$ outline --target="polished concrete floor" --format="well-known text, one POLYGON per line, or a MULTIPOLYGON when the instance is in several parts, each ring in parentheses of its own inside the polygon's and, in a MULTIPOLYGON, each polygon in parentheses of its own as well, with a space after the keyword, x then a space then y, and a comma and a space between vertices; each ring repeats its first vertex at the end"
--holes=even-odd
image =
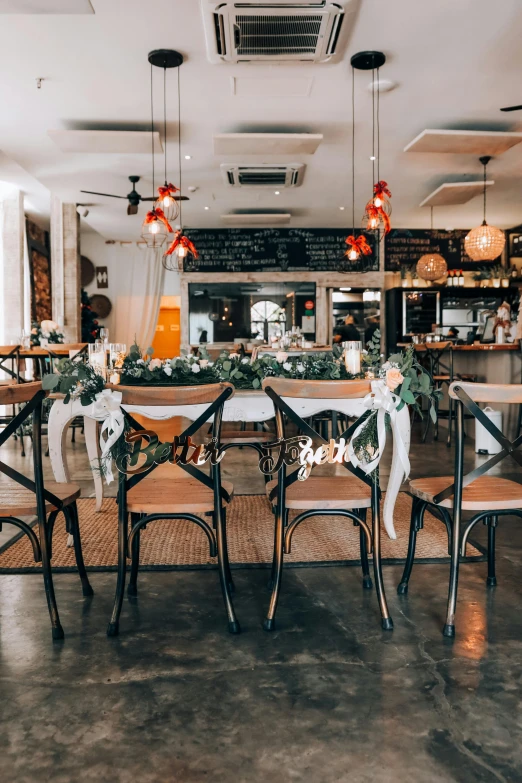
MULTIPOLYGON (((478 783, 522 781, 522 579, 522 531, 514 518, 500 524, 498 536, 498 587, 486 589, 484 562, 461 566, 456 639, 448 640, 441 636, 447 589, 448 565, 415 566, 408 597, 400 597, 394 592, 402 571, 400 566, 384 567, 385 581, 395 625, 393 633, 381 632, 374 591, 362 591, 358 567, 286 570, 276 632, 267 635, 260 626, 268 601, 265 570, 236 570, 236 608, 244 631, 238 636, 228 635, 216 572, 144 573, 139 579, 139 598, 124 601, 120 637, 107 639, 105 630, 112 603, 115 574, 92 574, 95 596, 84 600, 76 574, 57 575, 54 581, 66 640, 53 644, 40 576, 0 576, 0 783, 81 783, 93 781, 108 783, 253 783, 301 781, 308 783, 478 783)), ((411 451, 413 475, 449 472, 452 458, 443 444, 415 444, 411 451)), ((252 454, 242 451, 227 459, 227 468, 240 491, 263 491, 252 454)), ((71 452, 72 471, 87 495, 92 492, 82 438, 71 452)), ((466 454, 470 465, 475 459, 470 445, 466 454)), ((15 450, 9 461, 20 464, 15 450)), ((482 526, 475 538, 484 539, 482 526)))

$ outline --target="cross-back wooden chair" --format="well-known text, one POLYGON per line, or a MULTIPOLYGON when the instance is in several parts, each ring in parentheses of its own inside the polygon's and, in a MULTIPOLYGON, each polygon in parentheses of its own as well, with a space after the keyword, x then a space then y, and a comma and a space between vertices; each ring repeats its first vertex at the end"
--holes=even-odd
POLYGON ((128 426, 133 430, 134 446, 120 466, 118 498, 118 573, 114 607, 107 631, 109 637, 118 634, 125 585, 127 556, 132 558, 128 595, 136 595, 139 563, 140 531, 150 523, 159 520, 189 520, 199 526, 207 536, 211 558, 217 556, 220 581, 230 633, 240 633, 240 627, 235 614, 231 596, 234 587, 228 557, 226 525, 226 508, 233 496, 233 484, 221 481, 220 463, 211 465, 210 475, 192 464, 178 466, 190 475, 189 479, 170 477, 162 470, 158 479, 153 476, 154 469, 169 460, 170 444, 160 444, 154 432, 144 429, 132 416, 134 407, 169 406, 173 416, 186 416, 192 422, 178 437, 178 444, 183 444, 213 417, 212 430, 215 445, 219 448, 223 408, 225 401, 234 395, 234 387, 227 382, 207 385, 170 388, 117 386, 122 395, 122 406, 132 406, 130 411, 124 413, 128 426), (144 445, 141 441, 147 441, 146 447, 151 457, 145 459, 146 470, 132 474, 126 472, 140 468, 139 448, 144 445), (212 515, 213 524, 209 524, 201 515, 212 515), (158 457, 158 463, 152 461, 152 452, 158 457), (130 534, 128 528, 128 514, 131 518, 130 534))
MULTIPOLYGON (((10 377, 0 380, 0 389, 7 386, 26 382, 20 372, 20 345, 12 345, 8 346, 0 346, 0 369, 10 377)), ((0 426, 4 426, 10 422, 15 416, 17 411, 17 406, 13 404, 11 414, 6 414, 0 417, 0 426)), ((21 455, 25 457, 24 429, 22 425, 14 435, 15 439, 20 440, 21 450, 21 455)))
POLYGON ((413 497, 408 554, 402 578, 398 588, 398 594, 407 594, 415 554, 416 538, 423 525, 424 514, 427 509, 445 524, 448 535, 449 549, 451 560, 446 623, 443 630, 445 636, 451 637, 455 636, 455 618, 459 564, 459 553, 464 556, 469 535, 474 526, 481 521, 488 526, 488 562, 487 587, 494 587, 497 583, 495 568, 495 533, 499 517, 509 515, 522 516, 522 484, 497 476, 487 476, 489 470, 500 463, 508 455, 522 466, 522 455, 518 449, 522 442, 520 435, 512 442, 491 422, 476 403, 485 403, 522 404, 522 386, 455 382, 450 386, 449 393, 456 406, 456 438, 454 476, 447 476, 415 479, 409 482, 409 492, 413 497), (480 422, 502 447, 501 451, 466 475, 463 468, 464 446, 464 421, 465 411, 480 422), (462 530, 462 511, 474 512, 470 520, 462 530))
MULTIPOLYGON (((393 622, 388 610, 382 577, 380 533, 380 489, 377 475, 371 477, 345 460, 346 475, 318 476, 311 475, 303 481, 298 480, 298 470, 289 473, 284 462, 277 469, 277 480, 267 483, 267 494, 275 510, 274 550, 271 581, 272 595, 264 626, 268 632, 275 628, 275 615, 280 593, 284 554, 290 553, 293 533, 305 519, 315 516, 343 516, 352 520, 360 529, 360 545, 364 588, 372 588, 372 582, 369 574, 368 553, 373 550, 374 574, 383 630, 393 630, 393 622), (289 510, 299 510, 298 515, 288 524, 289 510), (370 508, 372 517, 371 530, 366 520, 366 512, 370 508)), ((276 433, 278 440, 285 438, 285 419, 294 424, 303 435, 323 444, 328 443, 305 419, 322 409, 336 410, 346 415, 359 417, 339 436, 348 442, 357 427, 369 413, 353 402, 371 392, 371 381, 306 381, 266 377, 262 387, 273 401, 275 409, 276 433)))
POLYGON ((82 552, 76 501, 82 490, 75 484, 43 481, 41 433, 42 403, 47 394, 41 389, 41 382, 9 386, 0 390, 0 404, 26 404, 0 434, 0 447, 4 446, 6 442, 27 419, 32 416, 34 481, 0 460, 0 530, 3 523, 9 523, 27 535, 32 545, 35 562, 42 562, 45 591, 51 620, 53 639, 61 639, 64 635, 59 618, 54 591, 51 568, 53 528, 58 515, 61 511, 65 518, 67 532, 73 535, 76 560, 84 595, 89 596, 93 594, 85 569, 82 552), (31 517, 36 515, 39 535, 20 517, 31 517))

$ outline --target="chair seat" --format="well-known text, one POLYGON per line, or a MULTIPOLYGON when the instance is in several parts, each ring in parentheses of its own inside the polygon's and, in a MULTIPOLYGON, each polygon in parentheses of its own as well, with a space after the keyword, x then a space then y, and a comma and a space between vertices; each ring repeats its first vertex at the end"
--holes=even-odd
MULTIPOLYGON (((34 493, 11 480, 3 478, 0 484, 0 517, 15 516, 32 516, 37 514, 36 498, 34 493)), ((45 489, 57 497, 67 506, 75 502, 81 493, 81 488, 74 484, 45 481, 45 489)), ((46 502, 46 513, 53 511, 57 508, 50 502, 46 502)))
MULTIPOLYGON (((510 509, 522 509, 522 484, 495 476, 485 475, 477 479, 467 487, 463 489, 463 496, 462 509, 472 511, 480 511, 510 509)), ((433 503, 433 498, 446 488, 454 483, 454 479, 451 475, 444 477, 422 478, 409 481, 409 492, 413 495, 428 502, 433 503)), ((453 508, 453 496, 439 503, 442 508, 453 508)))
MULTIPOLYGON (((340 476, 311 476, 303 481, 297 481, 288 487, 286 491, 286 508, 304 510, 311 509, 346 509, 369 508, 371 504, 371 488, 355 476, 344 477, 340 476)), ((277 480, 272 480, 265 485, 268 497, 272 489, 277 486, 277 480)), ((275 495, 271 504, 277 503, 275 495)))
POLYGON ((241 445, 247 442, 259 444, 272 442, 275 438, 274 433, 267 432, 242 430, 232 431, 222 430, 220 441, 223 445, 231 445, 236 444, 241 445))
MULTIPOLYGON (((214 510, 214 501, 213 490, 207 487, 196 479, 176 479, 156 478, 152 475, 143 480, 127 493, 127 506, 129 512, 150 514, 163 512, 179 514, 184 512, 197 514, 214 510)), ((233 492, 233 483, 223 481, 222 485, 232 500, 233 492)))

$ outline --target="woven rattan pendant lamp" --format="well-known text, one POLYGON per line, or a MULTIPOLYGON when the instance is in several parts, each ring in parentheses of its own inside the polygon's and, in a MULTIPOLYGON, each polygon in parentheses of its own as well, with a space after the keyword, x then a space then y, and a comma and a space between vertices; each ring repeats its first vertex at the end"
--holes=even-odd
MULTIPOLYGON (((429 253, 422 256, 417 263, 416 270, 419 278, 429 281, 434 281, 443 277, 447 271, 447 264, 443 256, 437 253, 429 253)), ((431 228, 433 231, 433 206, 431 206, 431 228)))
POLYGON ((483 155, 479 160, 483 166, 484 174, 483 196, 484 212, 484 217, 482 225, 470 231, 465 238, 465 248, 466 252, 471 259, 478 262, 496 260, 501 254, 505 245, 505 237, 504 232, 497 228, 487 224, 486 219, 486 172, 487 166, 492 157, 483 155))

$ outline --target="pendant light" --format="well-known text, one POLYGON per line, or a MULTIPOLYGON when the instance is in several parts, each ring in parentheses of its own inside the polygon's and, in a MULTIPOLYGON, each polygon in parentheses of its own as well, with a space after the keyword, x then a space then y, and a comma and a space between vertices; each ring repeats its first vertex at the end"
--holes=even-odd
MULTIPOLYGON (((148 211, 145 217, 142 227, 141 237, 145 242, 148 248, 160 248, 165 244, 168 234, 173 231, 162 208, 156 201, 152 210, 148 211)), ((154 122, 153 99, 153 66, 158 64, 151 59, 158 52, 151 52, 148 57, 151 67, 150 92, 151 120, 151 145, 152 167, 152 182, 153 194, 155 189, 155 162, 154 139, 154 122)))
MULTIPOLYGON (((371 255, 372 251, 367 242, 366 238, 363 233, 356 237, 355 226, 355 97, 354 80, 355 68, 352 57, 352 233, 346 238, 345 242, 348 247, 344 255, 351 263, 358 261, 362 255, 366 256, 371 255)), ((341 271, 351 271, 349 268, 341 271)))
POLYGON ((479 159, 483 167, 483 194, 484 216, 483 222, 481 226, 471 230, 465 238, 465 250, 469 257, 474 261, 492 261, 497 259, 501 254, 505 245, 505 237, 504 232, 497 228, 487 224, 486 219, 486 172, 491 156, 483 156, 479 159))
MULTIPOLYGON (((194 244, 183 232, 182 209, 182 204, 183 198, 180 196, 179 205, 179 226, 174 234, 173 240, 170 245, 163 258, 163 266, 170 271, 183 271, 184 267, 184 260, 190 256, 197 260, 199 254, 194 244)), ((180 86, 180 73, 179 68, 177 73, 178 79, 178 150, 179 180, 180 192, 182 185, 181 143, 181 109, 180 86)), ((181 61, 179 64, 184 60, 180 54, 181 61)))
MULTIPOLYGON (((427 281, 434 281, 443 277, 447 271, 447 264, 443 256, 437 253, 429 253, 422 256, 417 263, 416 268, 418 277, 427 281)), ((431 229, 433 232, 433 206, 431 206, 431 229)))
POLYGON ((391 194, 386 181, 380 179, 380 67, 387 61, 384 53, 377 51, 366 51, 358 53, 351 58, 352 67, 361 70, 372 70, 372 81, 371 85, 372 97, 372 197, 366 204, 362 224, 367 230, 378 231, 381 241, 391 229, 390 217, 391 213, 391 194))

